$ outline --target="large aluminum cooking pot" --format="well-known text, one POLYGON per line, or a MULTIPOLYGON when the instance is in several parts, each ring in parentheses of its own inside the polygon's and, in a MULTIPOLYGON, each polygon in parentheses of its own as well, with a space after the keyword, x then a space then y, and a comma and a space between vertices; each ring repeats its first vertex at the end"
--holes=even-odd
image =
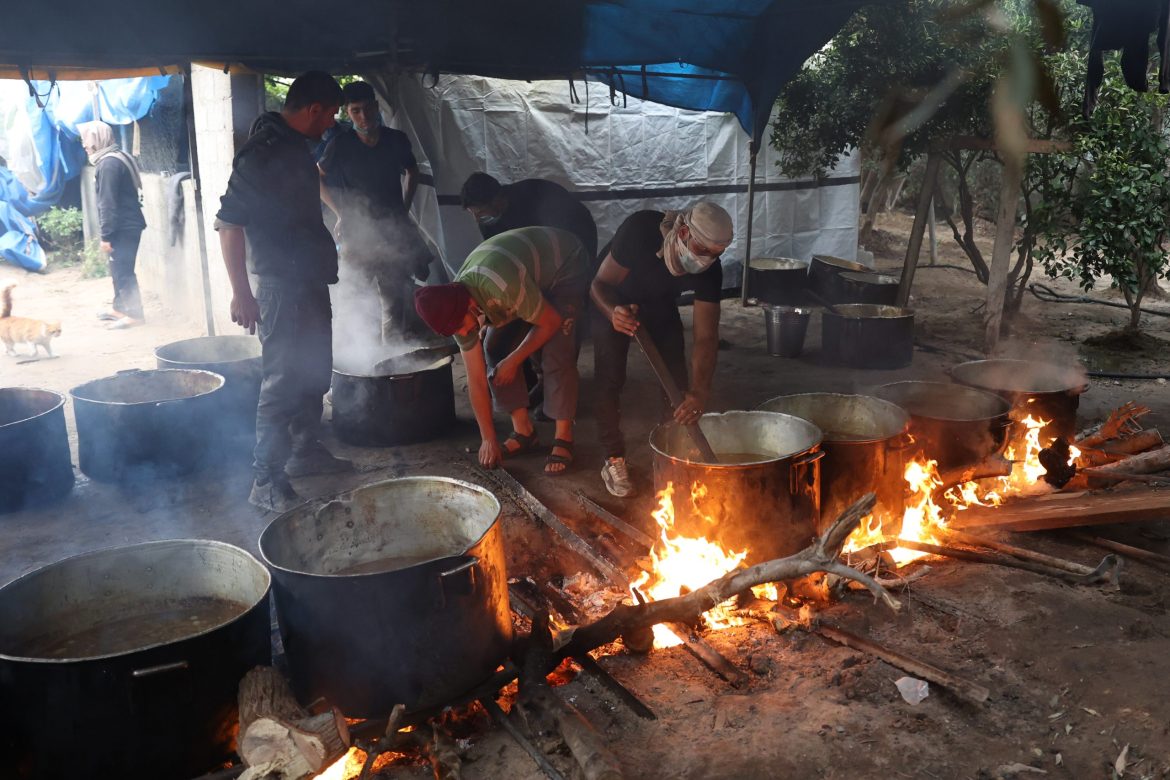
POLYGON ((31 572, 0 589, 0 749, 5 777, 39 778, 162 778, 188 778, 211 771, 233 754, 239 681, 251 667, 271 663, 271 628, 268 597, 270 578, 264 566, 244 550, 217 541, 167 540, 99 550, 72 557, 31 572))
POLYGON ((821 532, 830 525, 840 514, 865 493, 874 491, 878 498, 875 514, 889 534, 899 531, 904 508, 904 486, 905 452, 909 444, 908 432, 910 415, 895 404, 869 396, 822 393, 809 393, 773 398, 759 406, 759 410, 789 414, 809 421, 823 431, 822 449, 826 453, 821 465, 821 532))
POLYGON ((944 382, 905 381, 879 386, 874 394, 905 409, 911 416, 910 432, 915 441, 914 451, 938 462, 938 469, 943 470, 971 465, 1003 450, 1010 424, 1010 404, 1001 397, 985 391, 944 382))
POLYGON ((842 289, 845 298, 848 302, 895 306, 900 283, 899 277, 879 273, 867 272, 844 272, 839 275, 842 289))
POLYGON ((223 376, 225 381, 222 391, 217 394, 217 418, 221 423, 221 429, 227 438, 253 438, 262 376, 261 344, 256 337, 245 335, 227 335, 194 338, 173 342, 157 348, 155 352, 157 367, 161 369, 192 369, 209 371, 223 376))
POLYGON ((89 382, 71 389, 77 428, 80 470, 92 478, 107 481, 146 479, 183 475, 204 464, 215 430, 216 393, 223 387, 224 377, 214 373, 198 370, 165 369, 123 371, 113 376, 89 382))
POLYGON ((847 272, 867 272, 872 270, 860 263, 828 255, 813 255, 809 268, 809 277, 808 282, 809 288, 821 298, 831 304, 844 303, 848 301, 840 274, 847 272))
POLYGON ((822 312, 822 351, 826 361, 833 365, 864 369, 895 369, 909 365, 913 360, 914 310, 899 307, 867 304, 839 304, 831 311, 827 309, 822 312))
POLYGON ((487 679, 506 658, 512 637, 499 502, 484 488, 448 478, 414 477, 379 481, 329 500, 312 501, 276 518, 259 537, 260 552, 273 571, 276 608, 293 690, 303 702, 323 697, 352 718, 384 717, 400 702, 413 711, 447 703, 487 679))
POLYGON ((74 477, 64 413, 64 396, 52 391, 33 388, 0 388, 0 513, 14 511, 51 502, 68 494, 73 487, 74 477))
POLYGON ((685 428, 673 422, 660 425, 651 432, 650 443, 653 453, 653 476, 656 492, 672 485, 676 527, 685 536, 707 536, 733 551, 747 550, 749 564, 797 553, 815 537, 820 517, 820 430, 810 422, 790 415, 759 411, 733 411, 720 414, 704 414, 698 423, 720 460, 719 464, 703 462, 685 428))
POLYGON ((763 302, 776 305, 796 305, 802 302, 807 282, 809 263, 791 258, 778 258, 762 257, 751 259, 748 268, 748 295, 763 302))
POLYGON ((361 368, 334 368, 332 378, 332 423, 338 438, 347 443, 362 446, 394 446, 430 440, 442 435, 455 423, 453 357, 418 359, 404 358, 400 363, 391 357, 361 368))
POLYGON ((1081 367, 1059 365, 1012 359, 993 359, 967 362, 954 367, 950 373, 955 380, 963 384, 996 393, 1012 404, 1012 418, 1018 420, 1028 416, 1051 421, 1043 432, 1046 439, 1040 442, 1045 446, 1058 436, 1070 441, 1075 438, 1077 431, 1076 418, 1080 395, 1088 389, 1087 375, 1081 367))

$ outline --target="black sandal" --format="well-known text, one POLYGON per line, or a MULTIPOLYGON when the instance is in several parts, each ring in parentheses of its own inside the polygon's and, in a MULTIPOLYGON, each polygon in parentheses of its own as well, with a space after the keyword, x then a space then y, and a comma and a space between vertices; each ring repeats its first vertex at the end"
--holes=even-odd
POLYGON ((513 431, 507 438, 501 447, 503 458, 510 458, 522 455, 530 451, 539 446, 537 431, 534 429, 532 433, 527 435, 513 431), (514 449, 510 449, 506 446, 509 442, 513 442, 517 443, 518 447, 514 449))
POLYGON ((550 453, 546 459, 544 474, 551 477, 557 477, 565 474, 569 469, 573 462, 573 456, 574 442, 557 438, 553 442, 553 449, 559 447, 568 451, 569 455, 565 456, 550 453), (548 467, 553 464, 562 464, 566 467, 558 471, 549 471, 548 467))

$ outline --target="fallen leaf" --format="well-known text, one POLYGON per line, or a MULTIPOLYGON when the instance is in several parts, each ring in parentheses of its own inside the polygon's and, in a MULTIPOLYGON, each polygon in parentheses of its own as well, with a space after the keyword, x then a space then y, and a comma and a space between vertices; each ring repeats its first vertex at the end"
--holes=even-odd
POLYGON ((1046 770, 1041 769, 1022 763, 1018 762, 998 767, 997 774, 1004 777, 1010 777, 1022 773, 1047 774, 1046 770))
POLYGON ((1071 723, 1066 723, 1065 727, 1065 731, 1066 735, 1071 733, 1073 729, 1073 727, 1071 723))
POLYGON ((1063 765, 1063 757, 1061 753, 1057 753, 1055 756, 1055 763, 1058 767, 1063 765))
POLYGON ((1114 768, 1118 776, 1124 775, 1126 769, 1129 744, 1127 743, 1121 751, 1114 763, 1114 768))
POLYGON ((1081 707, 1082 710, 1091 715, 1096 717, 1100 717, 1100 713, 1090 708, 1085 707, 1081 707))
POLYGON ((1064 715, 1066 711, 1060 711, 1050 715, 1049 718, 1050 720, 1054 720, 1058 719, 1064 715))

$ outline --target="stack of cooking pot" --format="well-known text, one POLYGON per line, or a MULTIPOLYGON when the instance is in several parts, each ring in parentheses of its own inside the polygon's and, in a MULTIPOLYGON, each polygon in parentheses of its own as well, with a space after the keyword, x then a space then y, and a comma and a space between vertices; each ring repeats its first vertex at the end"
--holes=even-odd
POLYGON ((73 488, 74 478, 64 412, 64 396, 52 391, 34 388, 0 388, 0 513, 12 512, 49 503, 64 497, 73 488))
POLYGON ((874 397, 825 393, 809 393, 776 397, 758 407, 759 411, 778 412, 806 420, 821 429, 824 458, 821 465, 820 490, 821 522, 816 531, 822 532, 849 506, 866 493, 876 492, 878 500, 874 513, 880 519, 887 534, 894 535, 899 531, 904 508, 904 485, 905 453, 911 442, 907 434, 910 423, 909 415, 896 405, 874 397))
POLYGON ((266 568, 244 550, 212 540, 170 540, 106 549, 69 558, 31 572, 0 589, 0 746, 5 778, 183 778, 200 776, 232 756, 239 682, 249 669, 271 662, 271 633, 268 595, 270 578, 266 568))
POLYGON ((455 422, 453 359, 446 348, 420 350, 404 355, 389 354, 359 366, 335 366, 332 375, 332 423, 339 440, 353 445, 382 447, 395 446, 430 440, 445 433, 455 422))
POLYGON ((748 267, 748 295, 766 304, 792 306, 800 304, 803 300, 808 278, 809 263, 791 258, 773 257, 760 257, 751 260, 748 267))
POLYGON ((656 492, 673 486, 676 527, 681 534, 711 538, 730 550, 746 551, 748 564, 796 554, 815 537, 820 518, 820 484, 821 432, 814 424, 794 416, 766 411, 737 411, 702 415, 699 425, 719 459, 717 464, 701 457, 685 427, 672 422, 656 427, 649 438, 653 453, 653 479, 656 492), (706 490, 691 492, 698 483, 706 490))
POLYGON ((217 394, 225 384, 223 376, 208 371, 182 369, 125 370, 113 376, 87 382, 71 390, 77 429, 80 470, 92 478, 105 481, 147 480, 180 476, 206 464, 217 426, 217 394))
POLYGON ((825 308, 822 314, 822 354, 828 364, 861 369, 896 369, 910 364, 913 356, 914 312, 909 309, 892 305, 897 296, 897 278, 872 273, 864 265, 839 258, 815 255, 810 268, 810 289, 825 308))
POLYGON ((1014 359, 973 360, 951 369, 952 378, 965 385, 994 393, 1005 399, 1012 407, 1012 418, 1018 421, 1027 416, 1050 422, 1043 432, 1042 445, 1046 446, 1059 436, 1071 442, 1077 434, 1076 419, 1080 396, 1088 389, 1087 374, 1078 366, 1069 366, 1014 359))

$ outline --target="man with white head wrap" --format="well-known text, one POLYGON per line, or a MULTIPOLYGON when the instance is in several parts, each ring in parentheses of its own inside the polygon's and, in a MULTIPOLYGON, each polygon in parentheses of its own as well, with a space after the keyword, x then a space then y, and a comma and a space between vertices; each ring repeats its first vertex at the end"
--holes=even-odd
POLYGON ((679 387, 686 389, 684 401, 673 411, 673 418, 683 424, 697 421, 709 401, 717 353, 722 277, 719 257, 734 238, 733 222, 725 210, 715 204, 703 200, 682 211, 639 211, 627 218, 601 253, 603 260, 591 284, 591 297, 595 304, 594 343, 595 379, 597 386, 596 417, 605 459, 601 474, 608 491, 619 498, 633 494, 620 427, 620 395, 626 379, 626 362, 631 338, 641 327, 653 339, 679 387), (679 294, 690 291, 694 292, 692 352, 688 377, 683 326, 676 302, 679 294))
POLYGON ((141 177, 134 159, 119 149, 110 126, 101 120, 79 123, 78 129, 84 149, 95 169, 101 248, 109 257, 109 267, 114 289, 112 310, 98 314, 100 319, 111 321, 107 328, 119 329, 141 324, 144 316, 135 267, 141 235, 146 225, 139 200, 141 177))

